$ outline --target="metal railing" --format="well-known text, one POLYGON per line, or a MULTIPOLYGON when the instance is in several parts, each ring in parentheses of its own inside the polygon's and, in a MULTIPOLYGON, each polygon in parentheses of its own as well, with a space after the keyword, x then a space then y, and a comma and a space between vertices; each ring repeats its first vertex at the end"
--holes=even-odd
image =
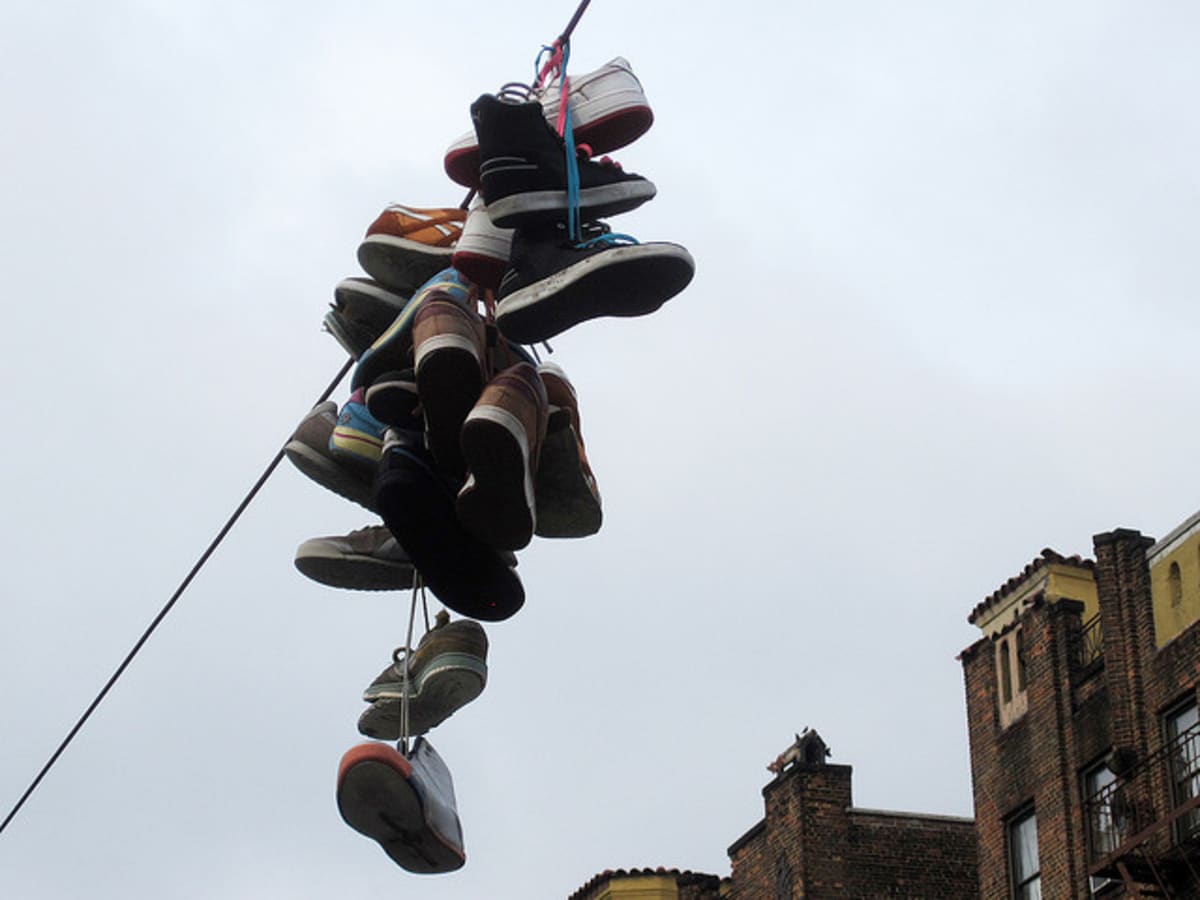
POLYGON ((1102 787, 1083 801, 1090 859, 1094 864, 1146 842, 1160 825, 1174 824, 1172 840, 1177 844, 1200 837, 1200 723, 1183 732, 1124 776, 1102 787), (1164 798, 1155 786, 1169 784, 1170 796, 1164 798))
POLYGON ((1081 671, 1088 668, 1102 659, 1103 643, 1103 635, 1100 614, 1098 613, 1085 622, 1074 636, 1074 643, 1072 649, 1073 661, 1077 669, 1081 671))

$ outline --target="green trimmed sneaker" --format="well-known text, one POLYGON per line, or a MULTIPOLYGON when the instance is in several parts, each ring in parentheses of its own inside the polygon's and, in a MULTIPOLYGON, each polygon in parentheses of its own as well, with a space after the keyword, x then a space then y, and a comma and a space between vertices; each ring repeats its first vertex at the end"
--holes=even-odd
POLYGON ((409 683, 409 736, 422 735, 442 722, 460 708, 479 696, 486 684, 488 640, 483 629, 477 622, 466 618, 450 623, 448 613, 438 613, 436 624, 420 641, 415 652, 406 657, 401 649, 396 651, 393 662, 364 690, 363 699, 371 704, 359 719, 358 728, 363 735, 382 740, 398 740, 401 735, 402 699, 404 695, 403 666, 408 665, 409 683))

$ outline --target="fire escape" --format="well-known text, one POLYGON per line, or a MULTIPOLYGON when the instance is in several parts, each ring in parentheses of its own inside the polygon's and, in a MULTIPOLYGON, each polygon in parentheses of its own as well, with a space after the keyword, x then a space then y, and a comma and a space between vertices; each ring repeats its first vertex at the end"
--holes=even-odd
MULTIPOLYGON (((1089 853, 1089 872, 1092 895, 1137 898, 1200 898, 1200 722, 1169 739, 1158 751, 1104 784, 1083 800, 1089 853)), ((1076 648, 1076 664, 1086 669, 1099 664, 1100 635, 1098 617, 1085 625, 1076 648)))

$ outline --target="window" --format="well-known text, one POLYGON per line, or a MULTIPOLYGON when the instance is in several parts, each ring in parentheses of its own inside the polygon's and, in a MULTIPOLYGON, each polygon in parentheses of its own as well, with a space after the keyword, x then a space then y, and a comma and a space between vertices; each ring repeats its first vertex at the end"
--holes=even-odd
POLYGON ((790 867, 784 858, 780 857, 777 861, 775 877, 775 894, 776 900, 794 900, 793 875, 790 867))
POLYGON ((1084 772, 1082 781, 1084 807, 1087 818, 1088 837, 1092 860, 1097 860, 1116 849, 1129 830, 1129 817, 1120 796, 1116 777, 1104 762, 1084 772))
POLYGON ((1182 603, 1182 586, 1181 571, 1178 562, 1172 562, 1169 568, 1168 581, 1169 598, 1171 607, 1176 608, 1180 607, 1182 603))
MULTIPOLYGON (((1165 718, 1165 732, 1169 755, 1173 805, 1177 807, 1200 794, 1200 717, 1194 700, 1171 711, 1165 718)), ((1193 809, 1177 821, 1177 841, 1200 833, 1200 809, 1193 809)))
POLYGON ((1000 663, 1001 697, 1004 704, 1011 704, 1013 695, 1012 684, 1011 657, 1008 640, 1003 640, 1000 646, 1000 663))
POLYGON ((1023 692, 1026 688, 1026 677, 1025 650, 1023 638, 1023 630, 1017 629, 1015 636, 1015 643, 1017 678, 1017 685, 1018 691, 1023 692))
POLYGON ((1012 897, 1016 900, 1041 900, 1040 869, 1038 854, 1036 817, 1032 809, 1011 820, 1008 829, 1008 840, 1009 858, 1012 881, 1012 897))
POLYGON ((1026 687, 1025 647, 1022 629, 1016 628, 1011 632, 1003 635, 995 642, 996 664, 996 672, 999 702, 999 718, 1001 727, 1006 728, 1025 714, 1028 707, 1026 687))

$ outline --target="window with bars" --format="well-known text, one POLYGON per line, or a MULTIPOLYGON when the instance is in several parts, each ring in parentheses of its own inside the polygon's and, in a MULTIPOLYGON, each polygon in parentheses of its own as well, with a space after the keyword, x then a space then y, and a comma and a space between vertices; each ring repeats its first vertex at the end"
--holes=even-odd
POLYGON ((1084 805, 1087 817, 1089 847, 1092 859, 1100 859, 1117 848, 1128 829, 1128 817, 1125 813, 1118 793, 1116 777, 1106 763, 1101 763, 1084 771, 1082 778, 1084 805))
MULTIPOLYGON (((1200 795, 1200 714, 1193 699, 1170 711, 1164 718, 1165 736, 1169 750, 1172 803, 1175 808, 1200 795)), ((1179 819, 1176 824, 1176 840, 1183 840, 1200 834, 1200 809, 1193 809, 1179 819)))

